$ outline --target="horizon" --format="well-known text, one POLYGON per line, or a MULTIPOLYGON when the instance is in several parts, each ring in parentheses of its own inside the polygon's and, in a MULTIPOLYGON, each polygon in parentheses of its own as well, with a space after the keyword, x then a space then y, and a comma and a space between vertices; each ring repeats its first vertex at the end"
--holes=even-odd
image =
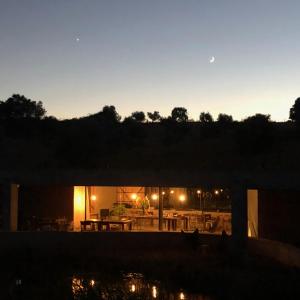
MULTIPOLYGON (((120 118, 119 122, 123 122, 127 118, 132 118, 134 113, 144 113, 145 117, 144 121, 137 121, 144 123, 160 123, 162 119, 167 119, 172 118, 172 113, 173 109, 177 108, 181 109, 187 109, 183 106, 179 106, 173 107, 169 113, 163 116, 159 111, 152 110, 146 111, 133 110, 129 115, 123 115, 119 112, 117 107, 112 104, 106 104, 101 108, 94 112, 91 112, 85 115, 79 116, 69 117, 63 118, 65 117, 56 117, 58 116, 48 114, 47 108, 44 103, 40 100, 31 99, 25 95, 18 94, 14 94, 4 100, 0 99, 0 103, 3 102, 3 104, 8 100, 16 96, 20 96, 25 98, 36 103, 41 102, 42 106, 46 113, 42 117, 42 119, 46 117, 52 117, 60 121, 78 119, 90 117, 102 112, 105 107, 114 107, 116 112, 120 118), (149 118, 148 113, 152 113, 154 112, 158 112, 161 119, 159 120, 153 121, 149 118)), ((280 123, 284 123, 292 121, 290 116, 284 120, 273 120, 271 114, 267 113, 263 113, 257 112, 252 115, 246 116, 241 119, 235 119, 232 114, 228 113, 219 112, 218 114, 214 115, 207 111, 203 111, 199 112, 197 118, 190 118, 189 110, 185 110, 188 118, 185 122, 201 122, 200 117, 201 113, 208 114, 212 117, 212 122, 217 122, 220 115, 231 117, 233 122, 242 122, 248 118, 253 117, 260 115, 268 117, 270 122, 280 123)), ((289 108, 289 114, 291 109, 289 108)), ((300 99, 299 97, 295 100, 300 99)), ((295 106, 296 101, 293 106, 295 106)))
POLYGON ((125 117, 136 111, 159 111, 162 116, 168 116, 174 107, 186 107, 191 119, 197 120, 201 111, 210 112, 215 119, 219 113, 231 114, 236 121, 258 113, 270 114, 272 120, 280 122, 289 120, 289 110, 299 95, 300 62, 294 59, 300 48, 300 21, 297 14, 300 8, 300 3, 293 0, 285 1, 257 0, 250 2, 229 0, 225 4, 191 0, 183 2, 178 0, 153 1, 121 0, 84 2, 79 0, 52 2, 43 2, 32 0, 24 2, 2 0, 0 15, 0 67, 0 100, 5 100, 13 94, 19 94, 36 101, 42 101, 49 114, 61 119, 79 118, 100 111, 104 105, 114 105, 121 116, 125 117))

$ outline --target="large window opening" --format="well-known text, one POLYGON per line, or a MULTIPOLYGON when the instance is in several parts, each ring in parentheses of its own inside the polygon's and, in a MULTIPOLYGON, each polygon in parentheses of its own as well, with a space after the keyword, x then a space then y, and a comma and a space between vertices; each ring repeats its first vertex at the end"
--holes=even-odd
POLYGON ((230 190, 224 187, 206 189, 199 187, 122 186, 27 186, 22 185, 19 190, 18 230, 39 231, 131 231, 149 232, 154 231, 179 232, 181 231, 190 232, 197 230, 202 233, 221 234, 224 230, 227 234, 231 234, 231 195, 230 190))
POLYGON ((231 200, 230 191, 225 188, 206 189, 178 187, 156 187, 128 186, 91 186, 87 187, 74 187, 74 230, 121 230, 154 231, 160 230, 169 231, 193 231, 197 229, 200 232, 220 234, 224 231, 228 234, 231 234, 231 200), (77 199, 76 190, 82 190, 86 194, 79 197, 86 200, 84 205, 77 199), (77 203, 79 208, 81 207, 81 213, 76 208, 77 203), (160 206, 162 206, 162 210, 160 213, 160 206), (75 217, 79 214, 79 218, 75 217))

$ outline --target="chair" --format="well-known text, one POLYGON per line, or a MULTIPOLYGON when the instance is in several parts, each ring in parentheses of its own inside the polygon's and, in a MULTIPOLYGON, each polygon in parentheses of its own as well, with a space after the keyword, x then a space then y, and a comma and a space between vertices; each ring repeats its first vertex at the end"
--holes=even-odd
POLYGON ((198 228, 198 215, 194 214, 190 214, 186 217, 188 217, 189 230, 194 230, 198 228))
POLYGON ((84 220, 86 221, 80 221, 81 227, 81 231, 90 231, 94 230, 92 222, 88 220, 84 220))
POLYGON ((64 217, 62 218, 60 218, 56 219, 56 220, 58 227, 58 231, 68 231, 69 223, 68 223, 66 218, 64 217))
POLYGON ((90 213, 90 218, 93 219, 99 219, 99 214, 97 213, 90 213))
POLYGON ((110 214, 109 209, 100 209, 100 219, 103 220, 108 219, 110 214))
POLYGON ((204 214, 204 223, 205 225, 204 230, 210 231, 213 225, 213 221, 211 215, 212 214, 204 214))

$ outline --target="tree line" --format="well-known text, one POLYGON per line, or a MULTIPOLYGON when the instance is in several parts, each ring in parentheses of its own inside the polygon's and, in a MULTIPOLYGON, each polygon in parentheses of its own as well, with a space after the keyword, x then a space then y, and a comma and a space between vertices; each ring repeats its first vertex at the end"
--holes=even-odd
POLYGON ((256 114, 247 118, 240 122, 233 120, 232 116, 221 113, 215 121, 209 112, 200 113, 198 122, 192 121, 188 118, 188 111, 183 107, 175 107, 169 117, 162 117, 158 111, 145 113, 140 111, 134 112, 129 116, 122 119, 114 106, 105 105, 101 111, 84 117, 65 120, 58 120, 54 117, 48 116, 42 101, 34 101, 21 95, 16 94, 4 101, 0 101, 0 164, 3 169, 22 168, 57 168, 61 167, 96 168, 168 168, 212 168, 216 169, 233 168, 300 168, 300 160, 295 153, 300 146, 300 126, 293 126, 300 123, 300 97, 296 100, 290 111, 290 121, 283 123, 272 122, 270 115, 256 114))
MULTIPOLYGON (((6 100, 0 102, 0 120, 19 119, 35 119, 39 120, 47 118, 56 119, 54 116, 47 116, 47 112, 42 102, 29 99, 22 95, 14 94, 6 100)), ((176 107, 171 111, 171 115, 167 117, 163 117, 158 111, 144 113, 143 111, 134 111, 131 115, 124 118, 122 122, 125 123, 135 122, 140 123, 150 122, 155 123, 167 121, 171 121, 181 123, 191 122, 195 121, 189 119, 187 108, 182 107, 176 107)), ((116 110, 115 106, 109 105, 105 105, 102 110, 94 114, 82 118, 96 118, 110 122, 121 122, 122 118, 116 110)), ((229 124, 235 122, 232 116, 227 114, 220 113, 215 121, 213 117, 209 112, 201 112, 198 121, 202 123, 209 123, 216 122, 224 124, 229 124)), ((300 123, 300 98, 297 98, 294 103, 289 112, 289 120, 295 122, 300 123)), ((270 115, 262 114, 259 113, 242 120, 247 122, 247 121, 255 119, 262 121, 271 121, 270 115)))

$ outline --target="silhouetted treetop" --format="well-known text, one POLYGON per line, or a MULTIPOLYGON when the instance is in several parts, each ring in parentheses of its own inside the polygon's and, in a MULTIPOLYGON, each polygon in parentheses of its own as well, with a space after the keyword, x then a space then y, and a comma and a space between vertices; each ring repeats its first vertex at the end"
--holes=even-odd
POLYGON ((136 111, 132 113, 131 116, 132 119, 137 122, 144 122, 146 118, 145 113, 141 111, 136 111))
POLYGON ((46 111, 43 106, 43 103, 40 101, 37 102, 27 98, 25 96, 17 94, 13 94, 12 96, 5 101, 0 101, 0 119, 4 120, 5 119, 27 119, 31 118, 36 119, 40 119, 44 117, 46 113, 46 111))
POLYGON ((294 105, 290 108, 289 116, 290 120, 294 121, 298 123, 300 123, 300 98, 297 98, 295 101, 294 105))
POLYGON ((107 105, 103 107, 102 111, 101 111, 98 113, 91 116, 101 121, 111 123, 116 123, 120 121, 121 120, 121 116, 117 113, 115 106, 109 106, 107 105))
POLYGON ((258 113, 252 116, 250 116, 243 120, 244 123, 261 124, 269 123, 271 120, 270 115, 267 115, 258 113))
POLYGON ((187 122, 188 120, 188 116, 187 109, 183 107, 175 107, 172 111, 171 113, 171 117, 174 121, 179 122, 187 122))
POLYGON ((149 112, 147 113, 148 117, 152 122, 156 122, 161 121, 162 117, 160 115, 158 111, 154 111, 153 113, 149 112))
POLYGON ((211 114, 208 112, 201 112, 199 118, 200 122, 205 123, 209 123, 213 122, 213 118, 211 114))
POLYGON ((225 124, 225 123, 228 124, 233 122, 233 120, 232 116, 224 114, 219 114, 218 117, 217 121, 220 123, 225 124))

